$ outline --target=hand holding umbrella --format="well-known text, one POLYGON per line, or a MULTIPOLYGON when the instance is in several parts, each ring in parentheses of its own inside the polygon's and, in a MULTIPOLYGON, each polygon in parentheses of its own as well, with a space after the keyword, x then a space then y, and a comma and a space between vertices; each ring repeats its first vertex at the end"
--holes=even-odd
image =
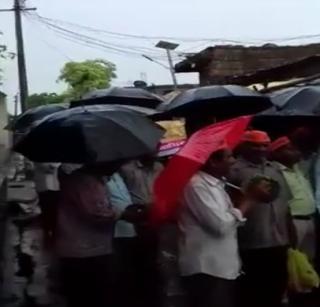
POLYGON ((213 152, 226 147, 226 145, 230 148, 235 148, 251 119, 250 115, 223 122, 218 123, 207 127, 199 131, 192 136, 184 146, 169 162, 167 166, 157 179, 154 186, 155 204, 152 209, 151 216, 153 224, 158 224, 173 219, 179 206, 178 201, 185 186, 191 178, 207 161, 213 152))

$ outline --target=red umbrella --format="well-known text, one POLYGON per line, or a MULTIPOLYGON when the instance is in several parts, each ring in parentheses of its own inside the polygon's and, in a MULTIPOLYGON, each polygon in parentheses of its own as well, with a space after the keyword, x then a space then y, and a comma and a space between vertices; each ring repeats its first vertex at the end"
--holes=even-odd
POLYGON ((182 148, 169 162, 167 166, 162 172, 156 180, 154 187, 155 202, 151 214, 151 220, 153 224, 160 224, 174 219, 179 205, 178 201, 182 193, 184 188, 193 175, 204 165, 212 153, 226 147, 233 149, 238 143, 243 133, 247 127, 252 117, 250 116, 245 116, 214 124, 207 127, 195 133, 182 148))

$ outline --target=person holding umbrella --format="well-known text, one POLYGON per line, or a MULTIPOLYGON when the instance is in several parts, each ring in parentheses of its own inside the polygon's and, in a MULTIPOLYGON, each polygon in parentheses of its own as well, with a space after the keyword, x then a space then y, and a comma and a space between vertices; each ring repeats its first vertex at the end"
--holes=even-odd
POLYGON ((65 293, 70 307, 93 306, 91 307, 112 306, 113 281, 112 274, 112 245, 113 231, 115 222, 121 219, 131 222, 140 213, 134 208, 128 208, 121 214, 111 206, 110 200, 106 193, 104 177, 110 176, 119 169, 122 164, 130 160, 155 153, 164 131, 148 119, 133 111, 124 108, 112 106, 86 106, 58 112, 46 118, 36 126, 14 146, 15 151, 20 152, 32 161, 39 162, 58 162, 70 164, 80 164, 84 166, 69 174, 60 176, 61 195, 58 206, 55 245, 57 253, 61 261, 65 293))
POLYGON ((234 207, 230 198, 225 189, 225 183, 224 179, 228 174, 232 165, 235 161, 230 150, 226 147, 213 153, 202 169, 193 177, 184 190, 182 200, 182 207, 179 215, 180 241, 179 258, 180 269, 187 292, 190 307, 218 306, 229 307, 235 306, 236 298, 236 279, 240 276, 241 265, 236 234, 237 228, 246 222, 245 215, 250 208, 253 202, 248 199, 242 201, 238 204, 238 208, 234 207))
POLYGON ((112 240, 114 223, 118 220, 125 217, 125 213, 121 215, 111 207, 106 196, 103 176, 110 175, 118 168, 117 164, 111 163, 107 165, 100 164, 98 165, 87 165, 67 176, 64 176, 61 182, 61 194, 58 206, 57 221, 55 235, 55 249, 57 254, 60 259, 61 269, 62 283, 68 306, 110 306, 112 303, 112 285, 113 281, 112 272, 112 240))
MULTIPOLYGON (((239 197, 236 209, 224 187, 230 184, 225 181, 225 177, 228 173, 234 161, 230 148, 234 148, 238 143, 240 138, 250 121, 250 117, 241 117, 232 120, 211 125, 195 133, 175 156, 171 158, 166 167, 156 180, 154 188, 155 196, 155 204, 151 213, 151 222, 155 225, 160 225, 177 220, 179 227, 179 265, 180 273, 187 295, 187 304, 193 307, 218 306, 228 307, 235 306, 236 298, 236 280, 240 273, 241 269, 236 232, 238 227, 247 221, 244 216, 252 203, 251 199, 256 197, 264 190, 269 190, 268 184, 261 187, 251 185, 245 190, 246 197, 239 197)), ((236 187, 237 191, 241 190, 236 187)))

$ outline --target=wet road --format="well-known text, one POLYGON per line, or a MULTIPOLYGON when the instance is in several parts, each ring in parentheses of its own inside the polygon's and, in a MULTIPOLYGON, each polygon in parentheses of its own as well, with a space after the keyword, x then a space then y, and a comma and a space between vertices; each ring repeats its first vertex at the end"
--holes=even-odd
POLYGON ((60 307, 64 306, 63 302, 60 297, 56 294, 54 282, 57 271, 53 264, 54 262, 51 255, 45 251, 42 245, 42 232, 36 216, 39 215, 40 211, 37 205, 37 198, 33 182, 29 181, 9 183, 8 194, 8 202, 10 214, 6 221, 3 266, 3 280, 4 280, 0 305, 6 307, 26 307, 47 306, 60 307))

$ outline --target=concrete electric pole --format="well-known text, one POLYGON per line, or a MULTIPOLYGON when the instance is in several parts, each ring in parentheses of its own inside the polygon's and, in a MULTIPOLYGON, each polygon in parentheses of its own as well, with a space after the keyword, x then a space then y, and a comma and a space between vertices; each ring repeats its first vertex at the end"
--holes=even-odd
POLYGON ((21 12, 26 11, 33 11, 37 8, 27 8, 24 4, 24 0, 14 0, 14 4, 12 9, 0 9, 0 12, 14 12, 15 16, 15 30, 16 34, 17 54, 18 69, 19 81, 19 89, 21 109, 22 112, 26 111, 27 107, 28 87, 26 68, 24 48, 23 35, 21 16, 21 12))

